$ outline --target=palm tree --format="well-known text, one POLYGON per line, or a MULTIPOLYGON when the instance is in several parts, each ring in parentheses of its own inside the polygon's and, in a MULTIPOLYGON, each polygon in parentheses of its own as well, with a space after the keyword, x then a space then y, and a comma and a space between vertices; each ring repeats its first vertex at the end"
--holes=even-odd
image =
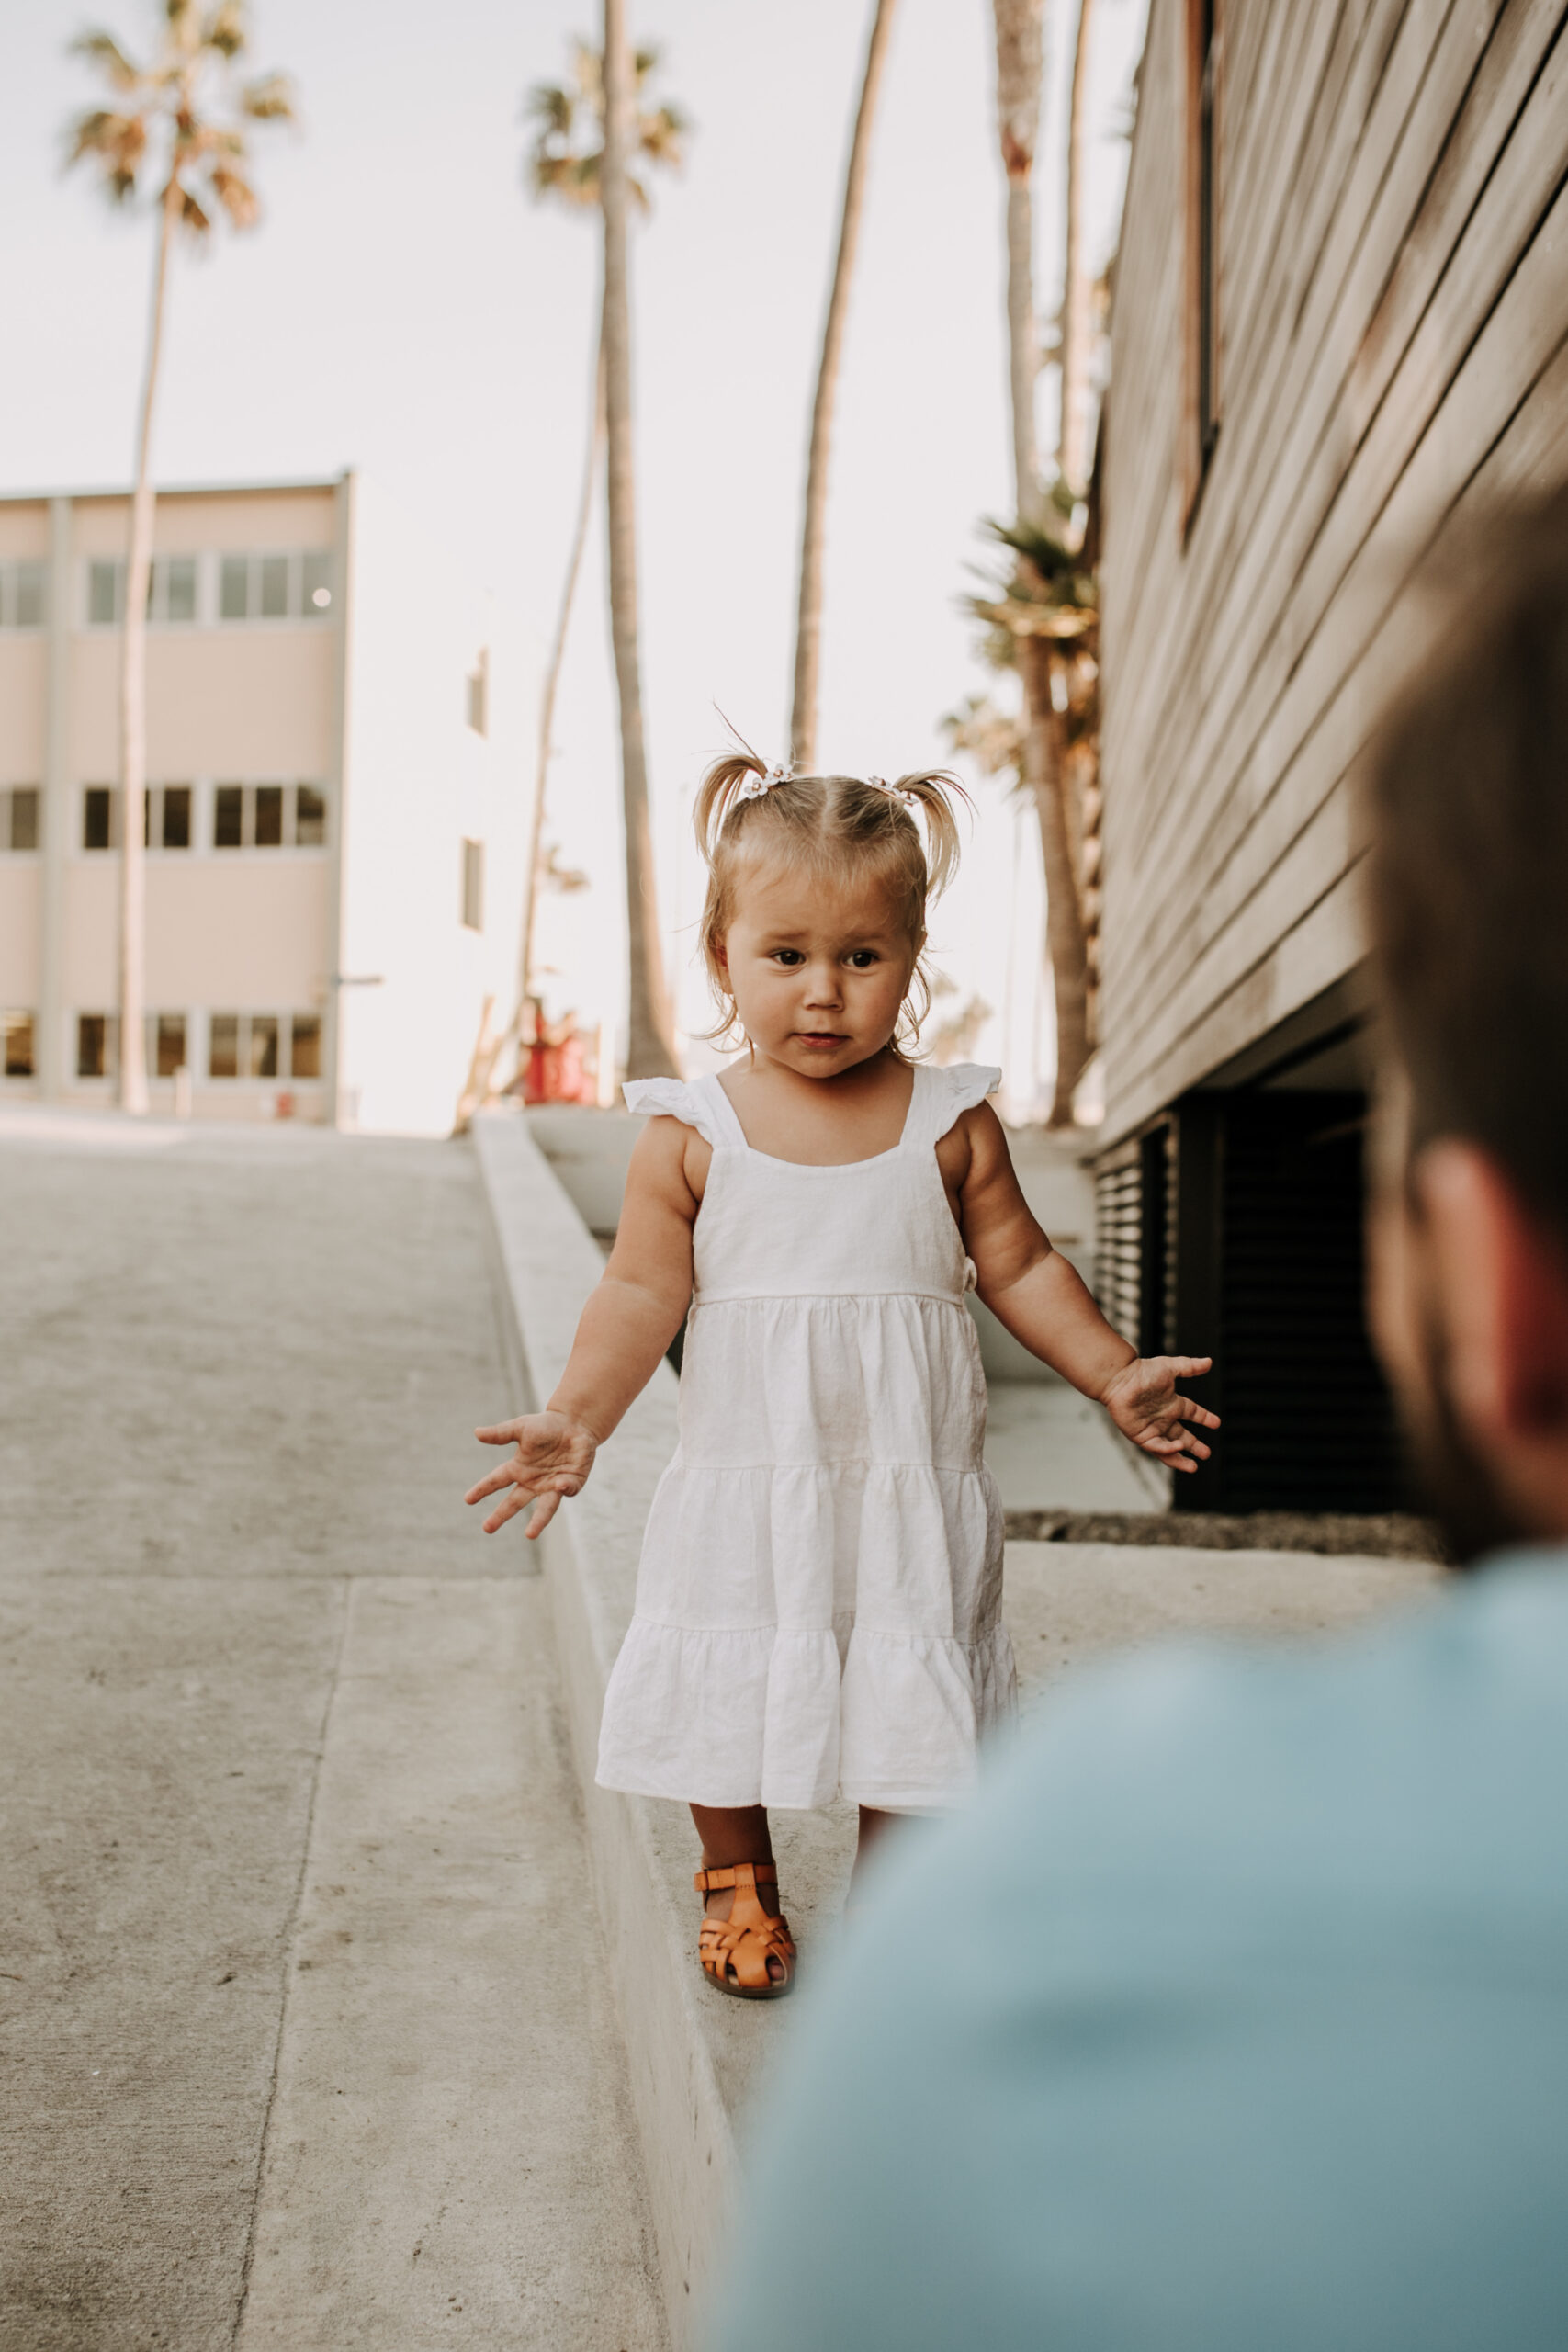
POLYGON ((845 181, 838 250, 824 330, 811 424, 799 578, 790 754, 796 768, 808 770, 815 766, 828 474, 832 424, 849 296, 863 211, 872 129, 895 12, 895 0, 876 0, 845 181))
POLYGON ((1035 418, 1035 399, 1040 356, 1033 289, 1033 226, 1032 184, 1042 97, 1044 0, 994 0, 998 135, 1006 184, 1007 307, 1015 501, 1015 513, 1020 522, 1038 520, 1042 497, 1035 418))
POLYGON ((1057 698, 1066 701, 1058 647, 1083 630, 1077 588, 1063 596, 1063 583, 1073 582, 1072 494, 1049 491, 1040 477, 1034 421, 1034 390, 1039 364, 1033 293, 1032 183, 1043 82, 1044 0, 993 0, 997 51, 998 137, 1007 186, 1008 306, 1016 521, 997 534, 1015 553, 1012 580, 975 603, 977 613, 990 621, 1021 675, 1026 713, 1021 769, 1036 809, 1046 886, 1047 944, 1055 1001, 1056 1068, 1050 1125, 1064 1127, 1073 1123, 1073 1094, 1089 1056, 1088 959, 1069 818, 1065 733, 1057 698))
POLYGON ((604 0, 604 141, 598 163, 604 229, 604 271, 601 332, 605 370, 609 597, 620 722, 629 966, 628 1077, 678 1075, 671 1011, 659 938, 639 676, 634 457, 632 433, 627 232, 635 123, 635 79, 626 28, 626 0, 604 0))
POLYGON ((971 612, 987 627, 986 652, 994 666, 1018 669, 1025 690, 1021 725, 1010 726, 981 700, 944 722, 954 750, 967 750, 990 773, 1014 772, 1031 796, 1040 833, 1046 897, 1047 947, 1055 991, 1057 1062, 1050 1124, 1061 1127, 1073 1124, 1073 1092, 1090 1055, 1090 981, 1081 820, 1072 770, 1095 755, 1098 739, 1098 591, 1094 573, 1073 541, 1074 500, 1060 481, 1045 495, 1041 524, 992 525, 992 536, 1013 555, 1010 570, 967 600, 971 612))
POLYGON ((141 1114, 148 1106, 143 1009, 145 769, 145 628, 151 572, 154 497, 149 469, 172 237, 177 228, 199 242, 210 235, 220 214, 238 231, 255 225, 260 207, 247 174, 246 124, 293 118, 292 86, 276 73, 236 85, 231 69, 247 49, 246 0, 220 0, 204 13, 194 0, 164 0, 162 44, 148 65, 138 65, 109 33, 98 29, 81 36, 71 47, 102 70, 115 104, 82 112, 69 127, 68 167, 89 156, 98 162, 105 193, 117 204, 133 200, 146 179, 159 177, 152 300, 141 390, 124 591, 119 683, 120 890, 118 958, 118 1100, 125 1110, 141 1114))
POLYGON ((1084 199, 1088 69, 1094 0, 1079 0, 1069 107, 1063 297, 1060 338, 1060 401, 1059 468, 1062 478, 1077 497, 1087 489, 1090 361, 1094 291, 1085 261, 1084 199))
MULTIPOLYGON (((571 83, 534 86, 525 109, 538 125, 528 164, 535 194, 584 211, 600 209, 604 108, 602 61, 598 52, 581 41, 576 45, 571 83)), ((536 786, 525 894, 516 1031, 534 998, 534 952, 537 903, 544 865, 543 830, 554 715, 567 639, 605 436, 606 372, 603 334, 597 337, 592 415, 575 526, 540 702, 536 786)), ((644 105, 642 92, 659 64, 659 51, 642 48, 632 58, 637 109, 626 177, 632 199, 643 213, 650 209, 650 200, 642 164, 679 168, 688 124, 673 104, 644 105)))

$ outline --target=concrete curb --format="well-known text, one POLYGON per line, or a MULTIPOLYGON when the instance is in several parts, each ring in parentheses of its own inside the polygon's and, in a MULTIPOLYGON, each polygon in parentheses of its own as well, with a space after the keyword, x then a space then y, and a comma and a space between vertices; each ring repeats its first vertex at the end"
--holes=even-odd
MULTIPOLYGON (((693 1913, 676 1910, 669 1871, 660 1862, 655 1810, 648 1802, 600 1790, 593 1775, 604 1685, 631 1614, 643 1527, 655 1484, 675 1446, 677 1386, 672 1372, 663 1364, 605 1448, 585 1493, 560 1511, 541 1544, 558 1632, 573 1754, 583 1799, 589 1852, 629 2060, 632 2093, 642 2141, 672 2345, 690 2346, 737 2177, 737 2154, 729 2118, 697 2005, 703 1988, 694 1963, 693 1913)), ((603 1273, 603 1257, 520 1116, 493 1114, 473 1121, 474 1144, 498 1242, 530 1403, 548 1396, 563 1371, 582 1305, 603 1273)))

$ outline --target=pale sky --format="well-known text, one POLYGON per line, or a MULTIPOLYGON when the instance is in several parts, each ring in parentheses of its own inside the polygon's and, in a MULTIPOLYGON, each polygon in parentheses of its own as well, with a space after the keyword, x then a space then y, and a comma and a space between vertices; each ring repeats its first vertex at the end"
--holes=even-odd
MULTIPOLYGON (((356 464, 421 514, 463 564, 524 613, 543 649, 552 625, 581 467, 599 271, 594 222, 531 202, 523 182, 525 91, 566 71, 571 37, 592 31, 592 0, 448 0, 436 15, 406 0, 253 0, 254 62, 297 77, 303 128, 256 138, 263 227, 177 268, 154 460, 164 482, 326 474, 356 464)), ((694 121, 685 173, 662 184, 633 254, 644 683, 661 898, 684 1029, 707 1025, 691 939, 702 883, 685 815, 701 766, 725 741, 715 702, 772 758, 784 755, 805 435, 870 1, 635 0, 633 39, 663 47, 661 83, 694 121)), ((987 681, 958 609, 980 517, 1008 507, 1001 176, 994 136, 992 29, 988 0, 901 0, 882 98, 840 393, 829 507, 820 757, 826 766, 888 774, 944 760, 939 717, 987 681)), ((85 175, 60 176, 60 124, 94 89, 64 45, 87 22, 146 45, 154 0, 32 0, 6 10, 0 43, 0 272, 8 356, 0 404, 0 488, 96 486, 128 478, 152 244, 148 220, 111 216, 85 175)), ((559 710, 548 830, 593 887, 546 904, 550 1011, 616 1018, 624 991, 616 742, 598 518, 585 570, 559 710)), ((994 1007, 977 1055, 1008 1062, 1017 1110, 1050 1068, 1049 1029, 1038 981, 1038 846, 996 785, 974 784, 981 812, 963 878, 932 923, 937 960, 959 988, 994 1007)), ((1113 243, 1145 0, 1100 0, 1093 45, 1090 249, 1098 265, 1113 243)), ((1041 311, 1051 313, 1059 266, 1062 126, 1076 8, 1055 0, 1038 194, 1041 311)), ((410 576, 411 597, 439 597, 441 581, 410 576)), ((1055 384, 1046 371, 1040 400, 1047 443, 1055 384)))

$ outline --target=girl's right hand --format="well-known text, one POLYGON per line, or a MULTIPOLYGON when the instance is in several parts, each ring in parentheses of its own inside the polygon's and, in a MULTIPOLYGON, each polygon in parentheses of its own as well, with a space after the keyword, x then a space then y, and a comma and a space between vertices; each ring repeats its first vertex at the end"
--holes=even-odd
POLYGON ((575 1496, 588 1480, 599 1442, 584 1425, 564 1414, 548 1410, 476 1430, 478 1441, 490 1445, 516 1445, 513 1455, 473 1487, 464 1498, 470 1506, 510 1487, 513 1490, 483 1523, 485 1533, 493 1533, 531 1501, 535 1509, 525 1532, 529 1540, 538 1537, 554 1516, 563 1497, 575 1496))

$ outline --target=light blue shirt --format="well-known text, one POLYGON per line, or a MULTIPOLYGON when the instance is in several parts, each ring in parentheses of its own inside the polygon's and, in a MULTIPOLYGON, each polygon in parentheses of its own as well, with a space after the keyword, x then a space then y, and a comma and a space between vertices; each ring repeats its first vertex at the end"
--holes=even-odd
POLYGON ((1568 2347, 1568 1554, 1531 1553, 1495 1565, 1413 1612, 1338 1639, 1298 1646, 1167 1649, 1065 1685, 959 1817, 908 1832, 836 1964, 802 1990, 782 2074, 759 2106, 752 2179, 715 2343, 732 2352, 1520 2352, 1568 2347))

